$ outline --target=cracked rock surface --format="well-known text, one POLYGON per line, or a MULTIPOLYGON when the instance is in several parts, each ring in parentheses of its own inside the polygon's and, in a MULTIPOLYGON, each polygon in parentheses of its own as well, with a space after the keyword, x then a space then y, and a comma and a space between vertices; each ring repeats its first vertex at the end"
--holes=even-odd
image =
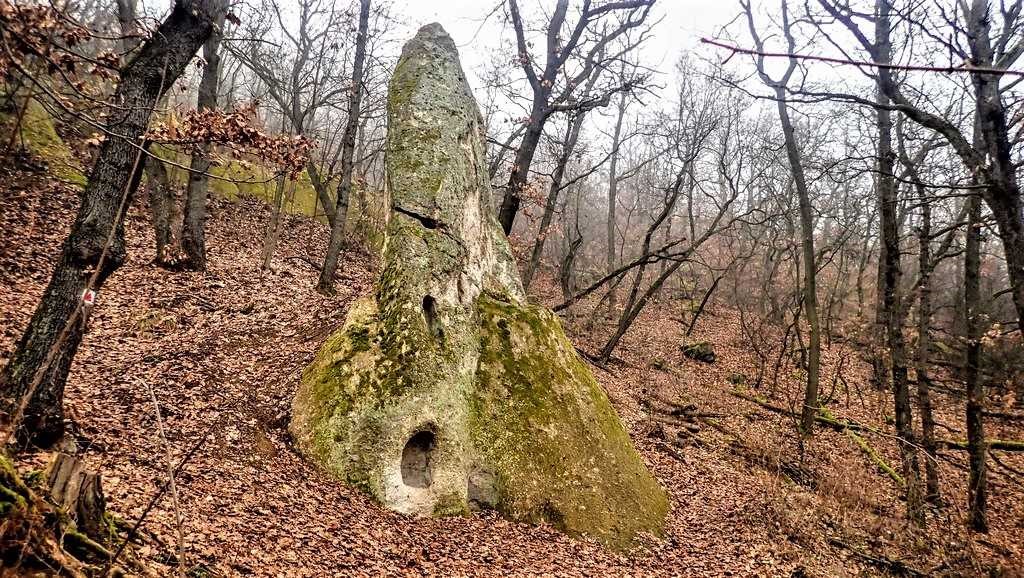
POLYGON ((392 210, 385 234, 382 271, 373 293, 353 306, 343 328, 329 338, 304 374, 293 405, 291 431, 302 453, 341 479, 365 489, 391 510, 420 515, 453 515, 490 507, 512 519, 550 523, 569 533, 591 535, 613 546, 629 547, 640 532, 659 533, 668 506, 666 496, 645 467, 605 395, 564 334, 557 318, 548 310, 527 304, 507 241, 493 216, 481 117, 462 70, 455 45, 439 24, 424 26, 404 48, 390 84, 386 169, 392 210))

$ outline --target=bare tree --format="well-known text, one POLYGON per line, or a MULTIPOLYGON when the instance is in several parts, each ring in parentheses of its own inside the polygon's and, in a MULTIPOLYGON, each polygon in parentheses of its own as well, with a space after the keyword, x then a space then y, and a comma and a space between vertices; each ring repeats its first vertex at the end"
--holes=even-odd
MULTIPOLYGON (((892 144, 892 123, 888 97, 882 86, 891 82, 891 72, 882 66, 879 70, 879 106, 876 110, 878 137, 877 185, 879 200, 884 261, 883 274, 884 315, 894 397, 897 436, 899 436, 903 474, 907 484, 907 504, 909 517, 921 525, 923 520, 914 431, 908 380, 905 342, 903 334, 899 287, 902 274, 899 238, 897 186, 894 173, 895 155, 892 144)), ((875 41, 872 47, 873 57, 882 64, 891 62, 892 48, 890 38, 891 21, 889 0, 877 0, 876 7, 875 41)))
POLYGON ((532 92, 531 104, 524 134, 517 149, 498 218, 506 234, 510 233, 521 203, 521 196, 529 180, 530 169, 547 120, 553 113, 574 110, 582 111, 608 105, 613 94, 636 89, 645 80, 641 75, 614 86, 603 87, 595 93, 583 94, 578 90, 597 68, 604 68, 641 43, 645 35, 639 34, 634 42, 626 42, 621 49, 612 51, 607 49, 613 42, 643 25, 656 0, 625 0, 594 5, 590 0, 583 0, 576 25, 569 25, 566 19, 570 0, 558 0, 545 30, 545 56, 543 68, 538 69, 530 52, 526 26, 520 12, 517 0, 508 0, 509 17, 515 31, 519 60, 532 92), (616 16, 619 20, 609 29, 605 21, 616 16), (568 38, 563 37, 563 28, 568 28, 568 38))
MULTIPOLYGON (((205 144, 191 158, 181 236, 182 266, 188 269, 206 270, 205 222, 210 163, 209 156, 211 145, 205 144)), ((214 32, 203 46, 204 69, 199 85, 197 107, 199 111, 215 109, 218 104, 218 95, 221 61, 221 43, 225 21, 223 13, 216 23, 214 32)))
MULTIPOLYGON (((291 134, 307 136, 311 134, 318 114, 335 105, 349 93, 350 87, 344 60, 339 52, 341 45, 335 38, 343 38, 346 15, 336 8, 333 0, 300 0, 297 4, 297 18, 293 25, 282 13, 282 9, 275 0, 263 0, 259 7, 260 19, 252 19, 238 38, 225 43, 225 48, 259 80, 271 100, 282 113, 291 134), (281 32, 280 45, 269 39, 272 29, 281 32)), ((329 223, 335 222, 336 204, 329 191, 332 175, 325 175, 311 158, 306 168, 320 205, 329 223)))
POLYGON ((987 492, 986 449, 982 416, 984 405, 984 389, 980 373, 982 327, 979 310, 980 302, 981 205, 979 197, 973 194, 968 200, 968 219, 966 243, 964 257, 964 311, 967 333, 967 344, 965 364, 965 385, 967 393, 966 419, 970 468, 968 487, 968 500, 970 523, 975 530, 983 532, 988 531, 987 512, 987 492))
POLYGON ((360 117, 360 102, 362 94, 363 70, 366 51, 371 0, 360 0, 360 11, 350 91, 350 95, 341 153, 341 174, 336 196, 337 202, 327 253, 317 287, 318 291, 325 294, 332 294, 335 274, 344 234, 349 199, 353 178, 354 153, 356 146, 356 138, 360 117))
MULTIPOLYGON (((542 254, 554 215, 559 194, 567 185, 563 183, 571 159, 577 151, 577 145, 584 122, 587 117, 588 109, 569 111, 565 134, 558 145, 560 149, 556 159, 548 189, 548 194, 544 204, 539 230, 523 275, 523 286, 528 289, 540 264, 542 254)), ((584 89, 585 94, 591 92, 601 75, 602 69, 595 69, 587 81, 587 85, 584 89)), ((572 180, 577 179, 596 170, 602 161, 572 180)))
POLYGON ((604 277, 620 278, 633 269, 633 277, 614 331, 597 356, 601 362, 607 362, 625 334, 648 304, 683 264, 689 262, 708 240, 733 226, 746 213, 737 211, 735 206, 750 185, 750 167, 735 155, 744 126, 738 115, 739 103, 719 96, 719 85, 707 79, 701 84, 691 78, 682 80, 675 119, 658 119, 657 123, 670 131, 666 137, 671 145, 657 150, 667 150, 671 154, 659 154, 649 167, 653 178, 663 178, 666 172, 671 171, 671 184, 657 188, 659 202, 640 244, 640 257, 604 277), (703 204, 690 203, 688 211, 694 223, 693 234, 688 237, 684 235, 669 239, 661 248, 655 248, 654 237, 676 211, 681 198, 691 198, 696 190, 700 190, 704 199, 703 204), (704 191, 694 168, 708 155, 718 185, 716 194, 704 191), (649 266, 666 261, 667 266, 658 270, 648 283, 646 277, 649 266))
MULTIPOLYGON (((987 0, 972 0, 969 4, 960 1, 953 15, 934 17, 927 11, 902 18, 919 32, 974 68, 970 73, 975 111, 979 120, 979 139, 969 138, 955 122, 931 111, 906 95, 891 74, 877 74, 880 88, 891 102, 879 103, 853 95, 842 95, 845 100, 899 111, 915 122, 941 135, 953 148, 969 171, 979 176, 982 195, 996 222, 1004 250, 1018 322, 1018 329, 1024 337, 1024 207, 1015 163, 1012 158, 1011 120, 1007 112, 1007 87, 1001 85, 1005 72, 1024 55, 1024 38, 1018 33, 1024 19, 1020 2, 1000 6, 1001 24, 993 35, 991 8, 987 0)), ((818 0, 822 7, 850 31, 870 55, 874 45, 860 29, 856 21, 862 15, 848 5, 832 0, 818 0)))
MULTIPOLYGON (((911 159, 905 148, 903 122, 897 121, 897 138, 899 157, 919 199, 920 207, 920 219, 917 229, 918 249, 918 280, 916 284, 919 290, 917 318, 918 340, 915 365, 916 371, 918 401, 921 424, 921 444, 925 454, 926 489, 924 498, 933 503, 940 503, 940 494, 935 437, 935 421, 933 412, 931 392, 932 385, 930 368, 932 343, 931 338, 933 309, 932 288, 932 275, 937 263, 933 259, 931 247, 932 241, 932 201, 918 171, 918 165, 927 153, 928 146, 922 147, 920 159, 911 159)), ((940 258, 945 251, 940 248, 940 258)))
MULTIPOLYGON (((787 155, 799 203, 803 273, 803 310, 809 326, 807 368, 803 406, 801 410, 800 429, 806 435, 812 435, 815 416, 818 411, 818 395, 820 371, 821 332, 818 311, 816 257, 814 242, 814 222, 810 197, 795 133, 790 117, 787 96, 787 86, 797 68, 797 60, 790 57, 787 69, 777 81, 766 74, 763 55, 756 58, 757 69, 762 82, 773 90, 783 133, 787 155)), ((783 0, 781 4, 782 20, 782 30, 790 53, 794 52, 796 42, 791 29, 787 2, 783 0)), ((764 52, 763 42, 756 28, 750 3, 741 1, 746 14, 749 31, 758 50, 764 52)))
MULTIPOLYGON (((619 96, 611 145, 611 156, 609 164, 607 221, 606 225, 607 245, 606 249, 607 271, 612 271, 615 267, 617 261, 616 256, 616 235, 615 237, 617 195, 620 175, 618 174, 619 148, 621 143, 623 123, 627 108, 627 94, 622 92, 619 96)), ((616 306, 616 293, 613 289, 609 297, 609 310, 614 310, 616 306)), ((625 77, 625 63, 623 63, 620 72, 620 77, 625 77)))
POLYGON ((560 143, 561 149, 549 184, 547 197, 545 201, 537 235, 523 273, 523 282, 524 288, 529 289, 540 263, 546 239, 550 231, 560 191, 564 188, 563 181, 567 171, 570 160, 574 153, 584 121, 586 113, 582 111, 571 116, 566 127, 566 132, 560 143))

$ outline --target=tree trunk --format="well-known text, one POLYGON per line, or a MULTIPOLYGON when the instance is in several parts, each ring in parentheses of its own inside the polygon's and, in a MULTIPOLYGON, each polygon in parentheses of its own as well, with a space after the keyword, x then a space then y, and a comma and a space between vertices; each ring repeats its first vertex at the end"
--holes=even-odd
POLYGON ((566 250, 559 269, 559 283, 564 299, 569 300, 576 292, 575 261, 579 250, 583 242, 583 237, 579 227, 579 206, 580 194, 577 188, 578 185, 573 185, 570 189, 563 207, 563 233, 566 243, 566 250), (569 218, 569 197, 573 199, 574 204, 572 221, 569 218))
POLYGON ((940 493, 934 430, 935 426, 930 393, 931 380, 929 370, 931 341, 930 330, 932 313, 931 282, 932 269, 930 245, 931 239, 931 205, 926 196, 922 201, 922 221, 918 232, 920 289, 918 316, 918 343, 916 364, 918 399, 922 428, 922 446, 926 455, 925 463, 926 479, 926 499, 932 503, 938 503, 941 497, 940 493))
POLYGON ((814 417, 818 410, 818 396, 820 369, 820 329, 816 285, 816 262, 814 245, 812 209, 807 185, 793 127, 789 116, 784 87, 778 86, 776 90, 777 104, 784 135, 787 154, 797 192, 800 216, 802 259, 804 276, 803 283, 803 310, 809 326, 807 366, 807 375, 800 427, 803 435, 813 435, 814 417))
MULTIPOLYGON (((328 183, 324 182, 323 177, 316 166, 314 161, 310 160, 306 166, 307 173, 309 177, 313 187, 317 194, 319 206, 324 209, 324 214, 332 230, 335 222, 336 202, 330 196, 328 188, 328 183)), ((316 210, 314 207, 314 217, 316 217, 316 210)))
MULTIPOLYGON (((877 391, 889 391, 889 365, 884 352, 885 345, 887 338, 886 310, 885 303, 885 289, 886 283, 885 279, 886 247, 884 242, 879 242, 878 251, 878 260, 876 271, 875 303, 873 332, 871 338, 875 351, 871 357, 872 367, 872 379, 877 391)), ((878 213, 880 219, 882 214, 881 201, 881 195, 876 192, 878 200, 878 213)), ((876 190, 879 185, 876 178, 876 190)))
POLYGON ((161 266, 168 266, 173 264, 175 260, 174 251, 174 243, 172 226, 174 219, 175 205, 173 191, 166 170, 162 161, 154 157, 149 157, 143 160, 147 179, 147 192, 153 224, 155 241, 155 262, 161 266))
POLYGON ((344 132, 341 156, 341 175, 337 193, 337 204, 326 256, 317 287, 318 292, 327 295, 334 293, 334 277, 344 236, 349 199, 353 178, 353 161, 360 114, 360 103, 362 92, 362 79, 368 32, 368 23, 370 7, 370 0, 361 0, 359 24, 352 74, 348 115, 344 132))
POLYGON ((529 180, 529 173, 533 158, 543 133, 543 127, 547 112, 546 107, 547 100, 550 92, 550 88, 544 88, 535 96, 528 125, 516 154, 508 183, 503 198, 498 217, 499 222, 506 236, 510 235, 521 201, 521 195, 529 180))
MULTIPOLYGON (((616 331, 604 346, 598 355, 600 361, 606 364, 623 336, 649 302, 660 290, 664 284, 711 236, 717 232, 720 222, 727 213, 736 197, 734 196, 721 206, 717 215, 713 218, 705 231, 697 239, 692 239, 685 250, 678 251, 671 255, 672 264, 662 270, 652 283, 645 290, 640 291, 649 256, 660 255, 669 258, 666 254, 669 244, 652 254, 650 248, 651 240, 655 232, 673 211, 681 193, 683 182, 689 175, 689 167, 684 165, 673 185, 669 188, 665 206, 649 227, 645 236, 641 251, 642 257, 633 263, 607 275, 588 289, 555 308, 556 311, 564 308, 595 289, 605 282, 625 273, 635 265, 637 269, 630 292, 626 299, 616 331)), ((689 187, 697 186, 691 176, 689 180, 689 187)))
MULTIPOLYGON (((694 313, 688 326, 685 334, 688 338, 691 335, 699 318, 704 311, 708 302, 716 290, 721 280, 725 277, 724 273, 714 278, 713 282, 705 293, 697 309, 694 313)), ((663 274, 666 268, 663 265, 662 272, 663 274)))
MULTIPOLYGON (((208 187, 209 153, 212 147, 208 144, 203 144, 202 150, 192 155, 188 183, 182 227, 181 244, 184 268, 194 270, 206 270, 205 224, 208 187)), ((220 47, 226 14, 220 13, 215 24, 214 31, 203 45, 203 57, 206 61, 199 87, 197 105, 199 111, 215 109, 217 106, 221 56, 220 47)))
MULTIPOLYGON (((901 300, 899 294, 901 274, 897 190, 894 172, 895 155, 893 151, 891 111, 886 107, 891 103, 883 88, 884 82, 890 82, 890 70, 882 68, 879 72, 878 99, 882 106, 876 110, 878 137, 878 184, 882 241, 884 247, 883 304, 894 397, 896 429, 900 449, 903 475, 906 481, 908 517, 918 524, 923 524, 918 466, 909 389, 905 341, 902 330, 901 300)), ((890 0, 878 0, 875 39, 875 59, 887 64, 891 59, 890 28, 890 0)))
MULTIPOLYGON (((984 187, 981 192, 996 221, 1003 247, 1011 284, 1011 293, 1018 320, 1018 329, 1024 336, 1024 208, 1009 135, 1010 124, 999 86, 1003 74, 974 72, 970 75, 974 90, 976 125, 973 143, 969 142, 958 129, 944 118, 915 107, 901 92, 888 71, 881 69, 879 73, 879 82, 886 95, 900 106, 900 110, 917 123, 943 135, 956 151, 970 171, 976 174, 984 187)), ((966 15, 965 33, 971 50, 970 65, 982 69, 997 68, 990 31, 991 27, 990 6, 986 0, 972 0, 966 15)), ((829 9, 833 17, 839 13, 829 9)))
POLYGON ((45 293, 15 351, 0 377, 0 405, 6 414, 6 427, 18 429, 20 439, 47 447, 63 435, 63 391, 71 363, 83 336, 88 311, 82 296, 100 289, 107 277, 123 263, 126 254, 123 222, 125 211, 138 184, 141 173, 141 139, 157 101, 182 73, 196 51, 211 34, 215 15, 226 9, 222 0, 178 0, 169 15, 124 70, 112 100, 107 128, 115 134, 104 141, 83 194, 81 206, 45 293))
POLYGON ((523 287, 528 290, 536 271, 539 266, 546 238, 551 227, 558 197, 570 157, 575 150, 581 128, 586 115, 584 112, 578 112, 570 122, 563 144, 561 153, 557 161, 550 185, 541 220, 537 237, 534 243, 530 258, 523 275, 523 287))
MULTIPOLYGON (((609 163, 609 177, 608 202, 606 228, 607 243, 606 250, 606 264, 608 272, 614 271, 616 264, 616 218, 618 183, 618 160, 622 126, 626 110, 626 95, 622 94, 620 98, 615 125, 613 133, 611 157, 609 163)), ((613 287, 609 297, 609 311, 614 311, 616 307, 617 295, 613 287)))
POLYGON ((576 291, 576 285, 574 267, 578 251, 583 241, 583 237, 577 233, 569 242, 565 256, 562 261, 559 271, 559 285, 564 299, 569 299, 576 291))
MULTIPOLYGON (((1000 87, 1002 75, 973 73, 971 79, 975 90, 976 124, 974 147, 980 154, 981 168, 989 175, 982 193, 997 223, 999 235, 1003 244, 1007 267, 1011 283, 1011 293, 1018 319, 1018 330, 1024 338, 1024 207, 1013 154, 1013 146, 1009 134, 1010 123, 1000 87)), ((991 20, 989 1, 973 0, 967 18, 967 33, 972 55, 971 64, 980 67, 993 67, 995 58, 990 36, 991 20)))
MULTIPOLYGON (((606 343, 598 355, 602 363, 607 363, 613 351, 623 336, 650 299, 660 288, 668 277, 675 272, 685 259, 681 258, 668 270, 662 271, 648 290, 640 291, 648 263, 647 261, 641 261, 634 276, 632 285, 621 313, 616 331, 606 343)), ((684 182, 688 182, 689 188, 695 186, 695 181, 690 177, 688 181, 688 163, 678 173, 672 186, 666 190, 667 195, 664 205, 659 213, 648 227, 641 246, 640 255, 649 255, 653 238, 657 230, 673 212, 680 196, 684 182)))
POLYGON ((976 195, 968 199, 969 213, 964 264, 964 304, 967 338, 965 369, 965 383, 967 395, 966 422, 970 471, 968 489, 968 503, 971 528, 980 532, 987 532, 987 492, 986 449, 982 416, 984 405, 984 389, 980 374, 980 367, 982 327, 979 317, 980 293, 981 211, 980 200, 976 195))
MULTIPOLYGON (((638 298, 634 297, 628 300, 615 332, 599 353, 598 357, 602 363, 607 363, 617 345, 653 296, 657 294, 667 279, 671 277, 687 259, 679 258, 663 271, 659 275, 645 291, 638 298)), ((642 277, 642 269, 637 275, 642 277)))
MULTIPOLYGON (((175 208, 175 201, 172 186, 169 180, 166 169, 162 161, 154 156, 148 156, 143 159, 146 180, 147 195, 154 230, 155 256, 154 262, 159 266, 166 267, 173 265, 176 259, 173 254, 173 227, 175 208)), ((122 36, 120 44, 125 58, 140 45, 140 37, 137 22, 137 0, 117 0, 117 16, 122 36)))
POLYGON ((262 252, 261 265, 261 271, 265 271, 269 269, 271 264, 273 254, 275 250, 279 232, 279 223, 286 181, 286 176, 282 174, 277 177, 276 187, 271 209, 271 216, 266 229, 265 234, 262 252))

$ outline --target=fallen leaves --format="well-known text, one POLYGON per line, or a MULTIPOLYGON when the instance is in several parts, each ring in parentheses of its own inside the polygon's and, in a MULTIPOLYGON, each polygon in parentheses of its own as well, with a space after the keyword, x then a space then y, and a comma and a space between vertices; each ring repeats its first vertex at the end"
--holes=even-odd
MULTIPOLYGON (((792 421, 729 395, 736 375, 751 375, 754 362, 731 311, 709 310, 691 337, 714 344, 716 363, 705 364, 683 359, 678 347, 686 327, 671 315, 672 303, 652 304, 623 341, 611 373, 593 368, 647 464, 670 494, 673 506, 662 538, 652 538, 630 556, 617 555, 585 539, 571 539, 550 527, 512 523, 489 511, 465 518, 417 519, 384 510, 367 497, 306 463, 293 451, 286 428, 291 400, 301 373, 327 335, 342 323, 353 299, 372 290, 373 262, 356 249, 343 257, 335 298, 325 298, 314 290, 317 274, 303 259, 320 260, 330 233, 324 225, 299 217, 284 217, 279 248, 270 273, 259 275, 260 249, 269 209, 256 199, 211 202, 208 237, 210 270, 206 273, 168 272, 151 264, 151 228, 143 199, 136 200, 126 221, 130 259, 106 284, 67 384, 67 405, 86 458, 102 471, 109 507, 117 518, 132 523, 167 479, 152 404, 138 380, 146 380, 159 399, 174 462, 206 438, 178 475, 187 557, 198 568, 222 576, 623 575, 854 575, 879 571, 868 562, 828 542, 835 538, 880 558, 912 560, 915 568, 946 567, 969 573, 977 562, 1019 567, 1024 506, 1022 489, 993 476, 993 527, 986 547, 963 530, 960 501, 965 475, 956 465, 959 454, 942 461, 943 490, 954 505, 932 513, 929 531, 919 535, 908 530, 899 517, 902 507, 892 489, 841 433, 822 430, 808 445, 799 471, 813 475, 815 490, 792 482, 786 475, 797 458, 792 421), (717 416, 721 429, 703 428, 703 444, 674 449, 685 459, 676 459, 646 435, 652 420, 640 401, 656 396, 717 416)), ((0 334, 0 362, 7 357, 32 313, 77 206, 74 190, 9 172, 0 187, 0 229, 17 242, 0 245, 0 297, 6 322, 0 334)), ((176 531, 171 503, 164 497, 142 527, 142 542, 132 548, 162 574, 173 573, 176 531)), ((884 428, 885 399, 866 386, 867 368, 848 359, 845 379, 860 386, 866 402, 839 390, 834 401, 841 417, 884 428)), ((593 350, 607 330, 601 318, 566 322, 578 345, 593 350)), ((961 402, 938 395, 939 421, 957 428, 961 402)), ((799 377, 782 376, 776 403, 784 407, 799 394, 799 377)), ((843 352, 827 350, 824 383, 830 382, 843 352)), ((560 292, 550 279, 538 278, 536 288, 551 303, 560 292)), ((877 450, 894 460, 896 446, 882 439, 877 450)))

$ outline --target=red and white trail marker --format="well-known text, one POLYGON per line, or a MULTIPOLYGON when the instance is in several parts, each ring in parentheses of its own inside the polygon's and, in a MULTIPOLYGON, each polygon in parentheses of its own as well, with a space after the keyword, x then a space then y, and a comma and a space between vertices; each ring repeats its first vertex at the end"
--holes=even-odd
POLYGON ((86 288, 83 292, 82 299, 83 303, 88 306, 91 306, 95 304, 96 296, 96 291, 86 288))

